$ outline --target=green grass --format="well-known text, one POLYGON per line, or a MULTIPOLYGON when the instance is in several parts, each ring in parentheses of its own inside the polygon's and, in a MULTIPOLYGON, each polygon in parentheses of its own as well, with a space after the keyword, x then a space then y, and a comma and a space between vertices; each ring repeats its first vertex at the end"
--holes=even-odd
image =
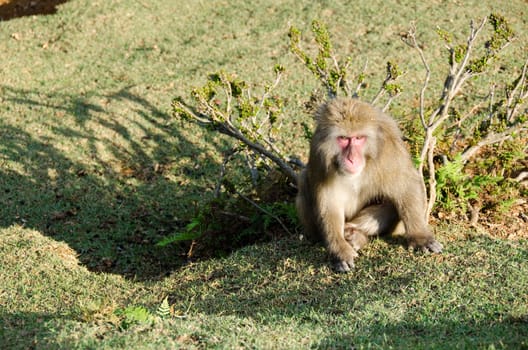
POLYGON ((375 240, 358 260, 357 270, 351 274, 333 274, 327 266, 323 250, 294 239, 285 239, 271 243, 243 248, 228 257, 187 265, 161 281, 145 283, 130 281, 112 274, 95 274, 76 264, 75 252, 66 245, 45 237, 35 231, 14 226, 4 230, 0 246, 2 310, 2 342, 16 348, 25 348, 33 344, 43 348, 183 348, 346 348, 353 343, 357 348, 489 348, 517 348, 527 346, 528 282, 528 243, 497 240, 484 235, 440 232, 447 249, 442 255, 426 255, 409 252, 395 240, 375 240), (151 322, 139 322, 124 328, 115 311, 126 306, 146 306, 152 316, 151 322), (164 319, 153 316, 166 295, 173 308, 174 316, 164 319))
MULTIPOLYGON (((88 3, 71 0, 52 16, 27 17, 0 23, 0 263, 0 348, 98 348, 348 348, 351 343, 357 348, 528 348, 528 242, 499 240, 453 227, 438 228, 439 240, 447 247, 443 255, 411 254, 396 241, 377 240, 364 251, 353 274, 337 275, 328 270, 325 250, 288 238, 241 249, 228 256, 187 264, 178 246, 156 247, 158 240, 183 228, 212 194, 221 161, 220 152, 230 147, 227 139, 172 118, 169 105, 174 96, 187 96, 191 87, 204 83, 207 74, 221 69, 237 72, 242 78, 257 82, 272 79, 272 67, 278 62, 286 67, 286 76, 279 92, 288 98, 289 123, 308 119, 302 107, 316 83, 287 50, 287 30, 292 24, 307 32, 312 19, 319 18, 328 24, 339 53, 353 55, 354 65, 361 68, 368 56, 371 90, 383 79, 385 59, 394 59, 405 72, 408 85, 394 110, 396 114, 404 103, 415 103, 417 90, 412 88, 421 76, 419 59, 398 38, 414 20, 433 64, 441 62, 442 45, 434 33, 436 26, 452 30, 463 39, 469 21, 498 10, 509 19, 520 36, 501 61, 506 67, 521 60, 527 41, 526 2, 518 0, 505 5, 492 1, 467 1, 461 4, 401 1, 369 2, 257 1, 92 1, 88 3), (127 307, 144 306, 152 316, 151 321, 124 326, 127 307), (154 317, 165 296, 176 312, 166 320, 154 317)), ((296 145, 292 149, 303 157, 307 150, 296 145)))

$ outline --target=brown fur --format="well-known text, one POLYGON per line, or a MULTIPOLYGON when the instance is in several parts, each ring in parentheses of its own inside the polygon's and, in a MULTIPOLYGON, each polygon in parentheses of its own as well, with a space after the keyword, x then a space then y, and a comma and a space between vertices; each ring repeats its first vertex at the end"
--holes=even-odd
POLYGON ((370 105, 351 98, 337 98, 321 106, 316 115, 317 126, 311 143, 309 160, 306 168, 301 174, 299 182, 299 192, 296 200, 298 213, 307 237, 312 240, 322 239, 325 243, 334 263, 334 268, 339 271, 348 271, 352 266, 358 250, 366 244, 369 236, 393 231, 400 219, 404 223, 406 234, 411 246, 420 247, 435 252, 441 252, 442 246, 435 239, 425 220, 425 195, 421 178, 413 165, 396 122, 390 117, 370 105), (358 134, 366 136, 367 140, 362 152, 365 159, 365 166, 359 175, 347 173, 342 167, 343 157, 336 141, 337 136, 358 134))

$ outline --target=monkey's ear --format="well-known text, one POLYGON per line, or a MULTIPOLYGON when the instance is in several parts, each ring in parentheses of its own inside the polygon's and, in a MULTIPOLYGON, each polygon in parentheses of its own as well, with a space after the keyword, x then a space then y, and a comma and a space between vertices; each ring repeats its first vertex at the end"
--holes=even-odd
POLYGON ((373 145, 373 149, 371 150, 375 158, 376 157, 377 159, 377 156, 381 149, 385 147, 387 137, 386 130, 380 125, 378 125, 376 129, 377 132, 374 133, 374 142, 371 142, 371 145, 373 145))

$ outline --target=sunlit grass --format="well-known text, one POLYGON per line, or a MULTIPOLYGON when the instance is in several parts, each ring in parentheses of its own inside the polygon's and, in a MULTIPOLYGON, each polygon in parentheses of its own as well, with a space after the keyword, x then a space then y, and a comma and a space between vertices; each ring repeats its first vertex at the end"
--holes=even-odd
MULTIPOLYGON (((208 74, 223 69, 255 82, 271 80, 276 62, 287 67, 280 93, 289 98, 286 107, 291 123, 310 120, 302 107, 316 83, 288 51, 287 34, 290 24, 306 30, 315 17, 328 23, 337 51, 352 55, 356 66, 362 68, 367 58, 371 85, 383 79, 386 58, 394 59, 406 71, 407 87, 395 107, 416 102, 420 62, 398 39, 414 20, 433 64, 439 61, 443 49, 434 32, 436 26, 455 31, 463 39, 469 21, 497 10, 507 17, 519 34, 518 42, 509 49, 503 62, 519 62, 526 39, 526 3, 519 0, 505 6, 491 0, 450 3, 379 2, 241 1, 93 1, 87 3, 72 0, 61 6, 57 15, 22 18, 0 23, 0 235, 0 346, 14 349, 39 348, 289 348, 422 348, 527 347, 528 242, 499 240, 453 227, 439 227, 438 236, 447 249, 443 255, 410 254, 398 241, 377 240, 360 256, 355 273, 337 276, 328 268, 325 250, 291 238, 244 248, 226 257, 188 263, 177 245, 161 248, 155 243, 184 226, 214 190, 222 151, 232 146, 226 139, 171 117, 170 102, 176 96, 187 96, 191 87, 201 85, 208 74), (131 306, 142 306, 155 316, 153 324, 138 323, 124 329, 122 311, 131 306), (156 318, 156 311, 166 296, 173 310, 167 319, 156 318)), ((305 157, 306 150, 292 141, 291 151, 305 157)), ((302 140, 292 127, 284 126, 284 132, 302 140)))

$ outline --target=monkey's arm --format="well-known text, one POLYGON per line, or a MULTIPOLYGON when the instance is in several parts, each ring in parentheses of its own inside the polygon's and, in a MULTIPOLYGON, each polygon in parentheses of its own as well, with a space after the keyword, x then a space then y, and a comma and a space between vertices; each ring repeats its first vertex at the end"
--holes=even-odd
POLYGON ((418 248, 435 253, 440 253, 443 247, 435 238, 433 233, 426 223, 425 216, 426 201, 421 182, 418 175, 409 177, 409 180, 406 182, 407 186, 402 188, 403 190, 400 196, 400 200, 394 201, 395 205, 400 217, 404 224, 407 237, 409 241, 409 245, 413 248, 418 248))
POLYGON ((320 210, 321 216, 320 220, 321 224, 321 227, 327 248, 331 256, 334 269, 339 272, 346 272, 351 270, 354 266, 354 260, 358 255, 356 250, 345 238, 345 218, 342 208, 336 207, 327 207, 320 210))

